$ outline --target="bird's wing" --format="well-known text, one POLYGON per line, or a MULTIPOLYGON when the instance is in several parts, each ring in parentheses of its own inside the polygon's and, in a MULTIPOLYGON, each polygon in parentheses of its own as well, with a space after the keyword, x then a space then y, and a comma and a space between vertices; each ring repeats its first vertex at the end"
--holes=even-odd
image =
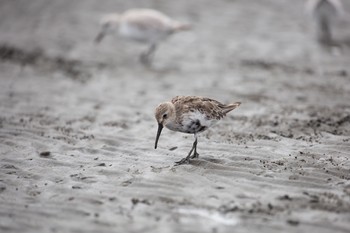
POLYGON ((158 31, 167 31, 170 26, 171 19, 169 18, 165 15, 159 12, 151 10, 134 10, 129 12, 128 12, 124 15, 127 22, 129 24, 139 29, 140 30, 149 31, 153 30, 158 31))
POLYGON ((223 118, 226 114, 223 110, 224 105, 221 103, 215 100, 209 98, 194 96, 177 96, 173 98, 171 102, 175 105, 176 113, 185 113, 198 111, 203 114, 207 116, 208 119, 214 119, 218 120, 223 118))

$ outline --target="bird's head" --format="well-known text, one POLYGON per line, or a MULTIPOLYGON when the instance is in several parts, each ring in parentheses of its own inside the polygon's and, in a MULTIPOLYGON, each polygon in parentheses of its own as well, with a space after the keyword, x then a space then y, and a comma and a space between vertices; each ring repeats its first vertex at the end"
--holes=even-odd
POLYGON ((104 37, 108 34, 113 32, 115 28, 117 28, 119 25, 120 19, 120 15, 118 14, 109 14, 105 16, 100 20, 100 27, 101 27, 100 31, 96 37, 95 39, 95 43, 97 43, 101 42, 104 37))
POLYGON ((157 147, 158 141, 162 131, 163 127, 174 121, 176 116, 175 109, 174 105, 170 102, 166 102, 161 104, 156 108, 155 113, 155 117, 157 121, 158 125, 158 129, 156 137, 155 146, 155 150, 157 147))

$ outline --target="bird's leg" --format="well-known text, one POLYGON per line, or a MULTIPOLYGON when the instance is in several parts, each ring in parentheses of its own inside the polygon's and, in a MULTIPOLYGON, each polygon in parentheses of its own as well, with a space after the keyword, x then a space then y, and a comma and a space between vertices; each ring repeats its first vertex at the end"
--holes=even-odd
POLYGON ((193 154, 190 158, 192 159, 200 157, 199 156, 199 154, 197 152, 197 136, 195 133, 194 137, 195 135, 195 142, 193 144, 194 153, 193 154))
POLYGON ((184 158, 179 161, 175 162, 176 165, 180 165, 185 163, 189 163, 190 159, 195 158, 197 158, 199 154, 198 154, 196 150, 197 144, 197 138, 196 138, 190 151, 188 155, 184 158), (194 150, 194 154, 192 156, 192 153, 194 150))
POLYGON ((153 56, 156 49, 156 44, 152 44, 146 52, 143 52, 140 56, 140 60, 143 64, 148 65, 150 64, 153 56))

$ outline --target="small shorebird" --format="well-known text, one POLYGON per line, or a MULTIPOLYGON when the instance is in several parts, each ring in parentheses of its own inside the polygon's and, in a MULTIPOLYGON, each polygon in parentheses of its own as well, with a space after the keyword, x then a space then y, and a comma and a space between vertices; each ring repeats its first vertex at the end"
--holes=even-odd
POLYGON ((117 31, 120 36, 124 38, 143 43, 148 44, 149 48, 146 52, 142 53, 140 57, 141 62, 145 64, 149 64, 158 44, 173 34, 177 32, 190 29, 190 25, 178 22, 172 19, 160 12, 152 9, 130 9, 121 14, 108 14, 101 19, 101 30, 95 39, 95 43, 99 43, 106 35, 117 31))
POLYGON ((195 139, 192 148, 187 156, 175 164, 179 165, 185 163, 189 163, 189 159, 198 158, 199 154, 197 152, 197 134, 204 131, 221 119, 226 116, 227 113, 238 107, 242 103, 238 102, 230 104, 223 104, 215 100, 207 98, 194 96, 176 96, 169 102, 162 103, 155 109, 155 117, 158 123, 158 129, 155 142, 155 149, 156 149, 161 132, 164 126, 171 130, 190 134, 194 134, 195 139))
POLYGON ((332 25, 335 19, 340 16, 343 12, 342 4, 340 0, 309 0, 306 4, 306 9, 309 14, 315 19, 316 29, 318 40, 322 43, 330 45, 334 42, 332 36, 332 25))

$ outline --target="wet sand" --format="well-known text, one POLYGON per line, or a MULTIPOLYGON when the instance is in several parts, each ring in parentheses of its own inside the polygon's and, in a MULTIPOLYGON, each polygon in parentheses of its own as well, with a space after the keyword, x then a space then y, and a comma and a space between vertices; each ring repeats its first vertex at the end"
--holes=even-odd
MULTIPOLYGON (((338 23, 335 34, 340 47, 327 50, 316 43, 309 23, 303 12, 303 1, 274 0, 234 1, 102 1, 61 1, 33 0, 29 2, 17 0, 0 2, 0 170, 0 232, 278 232, 350 232, 350 50, 349 46, 350 30, 348 16, 338 23), (147 47, 108 36, 99 46, 92 42, 98 31, 98 17, 113 10, 120 11, 133 7, 148 7, 157 9, 181 21, 194 23, 194 30, 177 34, 161 45, 156 53, 153 66, 145 67, 139 63, 137 55, 147 47), (197 95, 210 97, 224 102, 241 101, 242 105, 218 124, 200 135, 198 145, 199 158, 188 165, 174 166, 174 162, 184 157, 192 146, 193 136, 164 130, 157 150, 153 150, 157 125, 152 112, 158 103, 168 100, 177 95, 197 95)), ((350 13, 350 3, 346 2, 346 10, 350 13)))

